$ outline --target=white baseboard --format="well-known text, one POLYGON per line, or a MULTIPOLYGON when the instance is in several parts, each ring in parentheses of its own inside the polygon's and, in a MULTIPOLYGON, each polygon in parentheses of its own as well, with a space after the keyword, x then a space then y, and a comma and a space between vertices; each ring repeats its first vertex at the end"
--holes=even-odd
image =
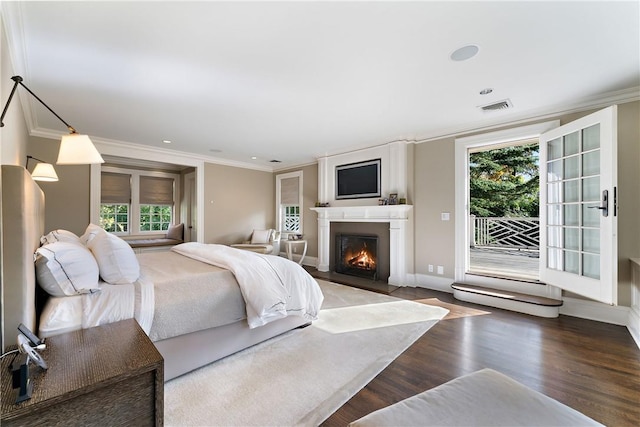
POLYGON ((454 279, 450 278, 442 277, 420 274, 414 274, 415 280, 414 282, 416 287, 420 287, 433 290, 440 291, 448 293, 454 293, 450 285, 454 283, 454 279))
POLYGON ((318 262, 318 258, 316 257, 305 256, 302 263, 304 265, 312 267, 317 268, 318 262))
POLYGON ((635 341, 639 349, 640 347, 640 312, 638 311, 638 307, 631 307, 629 310, 628 322, 627 327, 631 335, 635 341))
POLYGON ((567 297, 562 297, 564 303, 560 310, 560 314, 608 323, 624 326, 627 326, 629 318, 629 307, 619 306, 613 306, 593 301, 567 297))
MULTIPOLYGON (((306 257, 303 260, 302 265, 304 265, 312 267, 317 268, 318 262, 318 261, 317 257, 304 256, 306 257)), ((278 255, 284 258, 288 258, 286 252, 282 251, 278 255)), ((299 254, 293 254, 293 259, 296 263, 297 262, 299 258, 299 254)))

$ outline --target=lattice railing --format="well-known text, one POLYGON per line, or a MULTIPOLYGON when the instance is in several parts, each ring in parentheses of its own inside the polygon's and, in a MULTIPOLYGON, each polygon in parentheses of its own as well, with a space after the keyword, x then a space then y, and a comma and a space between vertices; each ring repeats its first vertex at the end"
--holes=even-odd
POLYGON ((300 217, 298 216, 287 216, 284 220, 284 229, 287 231, 291 231, 300 232, 300 217))
POLYGON ((472 217, 470 222, 472 227, 472 235, 471 247, 480 246, 502 248, 525 249, 539 249, 539 218, 511 218, 489 217, 472 217))

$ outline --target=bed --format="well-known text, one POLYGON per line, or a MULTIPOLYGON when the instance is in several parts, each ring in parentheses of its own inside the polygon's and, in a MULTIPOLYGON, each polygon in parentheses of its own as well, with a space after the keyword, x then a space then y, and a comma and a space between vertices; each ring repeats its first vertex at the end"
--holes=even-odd
MULTIPOLYGON (((107 242, 120 250, 125 250, 118 241, 125 242, 107 233, 107 238, 89 226, 83 236, 69 236, 70 232, 54 231, 44 234, 44 196, 25 169, 17 166, 2 166, 2 178, 3 192, 3 230, 11 230, 11 235, 3 234, 6 249, 8 239, 21 250, 11 260, 11 277, 11 281, 6 280, 3 299, 5 344, 13 339, 18 322, 24 323, 43 337, 134 317, 152 339, 165 360, 165 380, 171 379, 231 354, 280 334, 309 324, 317 315, 322 299, 317 283, 299 266, 281 257, 257 254, 221 246, 187 243, 175 247, 173 251, 145 253, 134 255, 129 246, 124 244, 135 258, 135 262, 115 250, 110 253, 111 269, 116 265, 123 278, 115 280, 103 266, 105 258, 100 256, 100 247, 107 242), (80 238, 96 258, 101 279, 97 284, 82 278, 82 274, 93 274, 93 267, 82 268, 70 287, 65 284, 51 291, 46 274, 56 274, 41 266, 64 261, 64 255, 74 237, 80 238), (40 298, 36 304, 37 282, 51 295, 43 305, 40 298), (139 275, 129 274, 134 264, 139 266, 139 275), (271 281, 279 281, 280 285, 268 286, 271 281), (37 253, 35 274, 33 253, 37 253), (4 210, 8 206, 17 206, 12 211, 4 210), (44 235, 43 247, 39 239, 44 235)), ((4 252, 5 267, 8 253, 4 252)))

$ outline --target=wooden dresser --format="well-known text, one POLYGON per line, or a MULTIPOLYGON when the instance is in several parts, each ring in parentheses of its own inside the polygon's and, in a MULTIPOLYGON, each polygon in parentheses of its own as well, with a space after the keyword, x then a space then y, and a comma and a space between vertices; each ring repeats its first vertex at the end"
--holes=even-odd
POLYGON ((131 319, 111 324, 55 336, 45 340, 46 349, 40 352, 50 369, 44 371, 32 363, 28 364, 33 385, 33 393, 31 399, 15 405, 16 392, 12 389, 10 366, 14 355, 8 355, 2 361, 1 426, 22 425, 114 425, 159 426, 163 425, 164 360, 153 344, 135 320, 131 319))

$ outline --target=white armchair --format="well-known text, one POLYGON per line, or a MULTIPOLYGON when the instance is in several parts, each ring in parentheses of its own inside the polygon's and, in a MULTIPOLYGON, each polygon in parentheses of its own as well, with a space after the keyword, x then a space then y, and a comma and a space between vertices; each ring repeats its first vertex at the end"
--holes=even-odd
POLYGON ((278 255, 280 251, 280 232, 274 229, 260 230, 254 229, 252 234, 250 240, 237 244, 229 245, 232 247, 240 249, 247 250, 264 254, 269 254, 278 255))

